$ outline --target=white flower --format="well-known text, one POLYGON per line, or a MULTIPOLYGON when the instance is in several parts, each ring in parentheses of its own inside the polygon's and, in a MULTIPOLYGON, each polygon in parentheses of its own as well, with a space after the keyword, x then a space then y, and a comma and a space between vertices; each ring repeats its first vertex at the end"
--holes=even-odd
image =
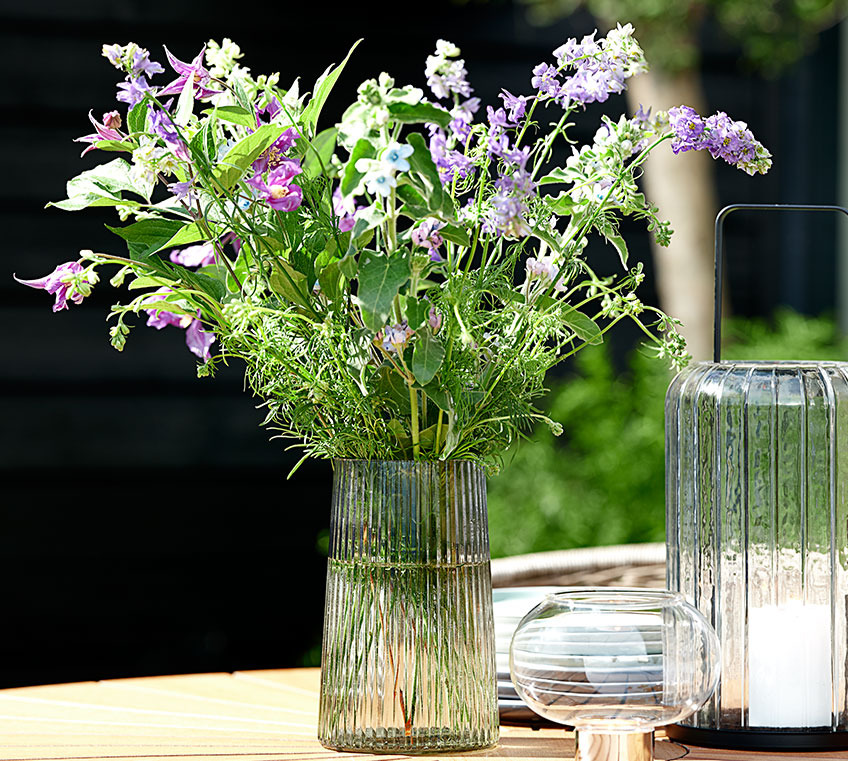
POLYGON ((397 187, 397 180, 391 172, 387 172, 381 173, 377 172, 373 172, 362 178, 366 185, 367 192, 373 195, 379 195, 385 197, 389 196, 393 188, 397 187))
POLYGON ((236 65, 236 61, 244 56, 238 45, 228 38, 224 38, 221 46, 214 40, 208 40, 205 56, 209 69, 210 75, 215 78, 224 78, 231 73, 236 65))

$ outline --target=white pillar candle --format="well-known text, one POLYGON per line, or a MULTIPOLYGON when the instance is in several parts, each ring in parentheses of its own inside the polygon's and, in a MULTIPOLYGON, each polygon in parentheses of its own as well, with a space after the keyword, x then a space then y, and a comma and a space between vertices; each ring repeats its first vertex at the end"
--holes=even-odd
POLYGON ((749 609, 748 633, 749 703, 748 725, 752 727, 787 727, 800 728, 830 726, 832 693, 831 658, 831 629, 830 608, 826 605, 806 605, 799 602, 790 602, 777 606, 767 606, 749 609))

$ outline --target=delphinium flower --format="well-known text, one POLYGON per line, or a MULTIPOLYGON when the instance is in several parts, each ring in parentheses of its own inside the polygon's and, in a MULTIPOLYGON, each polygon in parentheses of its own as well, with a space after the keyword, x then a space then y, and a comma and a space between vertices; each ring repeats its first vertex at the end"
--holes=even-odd
POLYGON ((398 353, 402 352, 415 332, 408 325, 407 321, 405 320, 400 323, 391 326, 387 325, 384 329, 376 334, 375 339, 387 353, 398 353))
MULTIPOLYGON (((556 259, 553 255, 544 255, 537 257, 529 257, 526 262, 526 272, 528 283, 535 279, 541 280, 544 286, 551 283, 557 275, 561 267, 561 262, 556 259)), ((555 291, 564 291, 567 285, 562 277, 554 285, 555 291)))
POLYGON ((111 45, 104 45, 102 51, 104 56, 117 68, 127 74, 125 81, 118 85, 119 91, 117 95, 117 100, 128 104, 130 108, 143 101, 147 92, 156 92, 148 83, 147 78, 164 71, 162 65, 157 62, 150 60, 148 51, 133 43, 123 46, 115 44, 111 45))
POLYGON ((732 120, 725 112, 718 112, 704 120, 695 110, 687 106, 669 108, 668 117, 673 136, 672 150, 677 153, 693 150, 708 150, 713 158, 721 158, 751 175, 758 173, 765 173, 771 165, 771 155, 759 141, 755 138, 745 122, 732 120))
POLYGON ((452 92, 465 97, 469 97, 472 91, 467 79, 467 73, 464 60, 458 58, 461 52, 459 48, 450 42, 441 39, 437 41, 435 55, 428 56, 426 61, 425 72, 427 83, 437 98, 448 98, 452 92))
POLYGON ((91 111, 89 111, 89 118, 95 129, 95 133, 73 139, 76 142, 85 142, 90 144, 83 151, 81 155, 83 156, 90 151, 96 148, 95 143, 105 140, 112 140, 119 141, 124 137, 120 131, 122 124, 122 120, 120 114, 116 111, 111 111, 104 114, 102 123, 96 121, 91 111))
POLYGON ((428 323, 434 335, 438 333, 442 325, 442 315, 437 311, 435 307, 431 307, 428 314, 428 323))
POLYGON ((60 264, 50 273, 42 278, 26 280, 15 277, 18 282, 33 288, 44 290, 55 297, 53 313, 68 308, 68 300, 78 304, 91 293, 91 287, 99 281, 96 271, 92 268, 84 268, 79 262, 73 261, 60 264))
POLYGON ((156 107, 151 103, 148 107, 148 120, 149 130, 160 137, 170 152, 179 159, 188 162, 190 161, 190 155, 186 143, 180 136, 177 128, 168 110, 170 102, 165 105, 165 110, 156 107))
POLYGON ((427 218, 419 225, 412 230, 411 239, 416 246, 427 248, 429 252, 431 260, 435 262, 441 262, 442 258, 438 251, 439 246, 443 244, 444 240, 438 231, 444 226, 444 223, 432 218, 427 218))
POLYGON ((573 103, 584 104, 607 101, 609 94, 623 92, 627 78, 648 69, 643 52, 633 37, 633 27, 628 24, 622 27, 619 23, 616 29, 611 30, 603 40, 595 41, 595 33, 586 36, 579 42, 572 38, 554 51, 557 67, 544 63, 537 65, 531 84, 539 91, 539 98, 553 98, 566 107, 573 103), (570 71, 560 86, 557 75, 570 71))

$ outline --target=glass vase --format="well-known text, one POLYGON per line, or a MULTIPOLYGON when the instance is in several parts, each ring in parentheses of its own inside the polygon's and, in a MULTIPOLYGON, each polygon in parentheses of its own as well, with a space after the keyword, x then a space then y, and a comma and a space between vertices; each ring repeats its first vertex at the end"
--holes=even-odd
POLYGON ((319 738, 324 746, 339 750, 396 753, 472 750, 493 746, 498 736, 494 633, 484 471, 472 463, 459 461, 437 462, 335 460, 322 662, 319 738))

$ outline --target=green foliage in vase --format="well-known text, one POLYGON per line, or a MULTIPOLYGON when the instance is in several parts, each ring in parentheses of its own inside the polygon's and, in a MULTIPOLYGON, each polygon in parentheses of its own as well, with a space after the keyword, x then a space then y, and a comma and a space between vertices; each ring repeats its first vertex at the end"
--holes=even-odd
MULTIPOLYGON (((671 375, 664 367, 639 352, 633 354, 626 372, 616 373, 607 347, 590 347, 575 360, 575 371, 554 385, 549 395, 548 415, 563 426, 566 433, 558 441, 542 428, 530 440, 520 443, 506 459, 504 471, 489 479, 488 502, 492 556, 502 556, 566 548, 664 540, 664 397, 671 375)), ((777 311, 771 321, 734 318, 726 324, 724 359, 793 360, 848 360, 848 340, 838 332, 832 318, 806 317, 785 309, 777 311)))
POLYGON ((433 101, 418 86, 397 84, 386 72, 359 85, 356 99, 333 125, 323 123, 323 108, 350 55, 321 75, 310 93, 279 87, 279 75, 253 77, 239 62, 243 54, 230 40, 209 43, 190 63, 165 53, 176 78, 162 86, 147 81, 165 70, 136 44, 104 46, 103 54, 124 76, 117 97, 128 109, 90 117, 96 132, 78 139, 111 159, 69 181, 66 199, 51 204, 66 211, 112 206, 122 224, 108 227, 126 244, 127 254, 82 251, 79 260, 62 264, 46 277, 22 282, 56 295, 55 312, 84 299, 99 280, 99 267, 117 265, 111 285, 126 289, 112 311, 111 343, 120 351, 126 343, 133 315, 145 315, 149 326, 183 328, 202 377, 233 358, 245 363, 247 383, 267 408, 266 424, 317 457, 376 459, 470 459, 492 467, 511 443, 538 420, 560 429, 536 408, 548 370, 587 345, 601 343, 607 330, 623 319, 635 321, 655 353, 678 367, 688 359, 674 320, 638 299, 641 266, 632 266, 617 225, 624 215, 642 219, 660 244, 667 244, 671 231, 636 185, 647 154, 667 140, 674 151, 706 150, 750 174, 768 171, 771 156, 744 125, 720 113, 704 119, 688 107, 603 121, 591 145, 575 147, 564 166, 551 166, 554 145, 571 143, 570 122, 588 105, 623 91, 629 78, 647 67, 630 25, 614 29, 603 39, 568 40, 532 72, 530 96, 501 93, 502 107, 488 107, 485 121, 474 121, 481 104, 472 94, 458 47, 440 39, 424 70, 433 101), (583 254, 592 233, 606 240, 621 269, 617 276, 598 277, 583 254))

